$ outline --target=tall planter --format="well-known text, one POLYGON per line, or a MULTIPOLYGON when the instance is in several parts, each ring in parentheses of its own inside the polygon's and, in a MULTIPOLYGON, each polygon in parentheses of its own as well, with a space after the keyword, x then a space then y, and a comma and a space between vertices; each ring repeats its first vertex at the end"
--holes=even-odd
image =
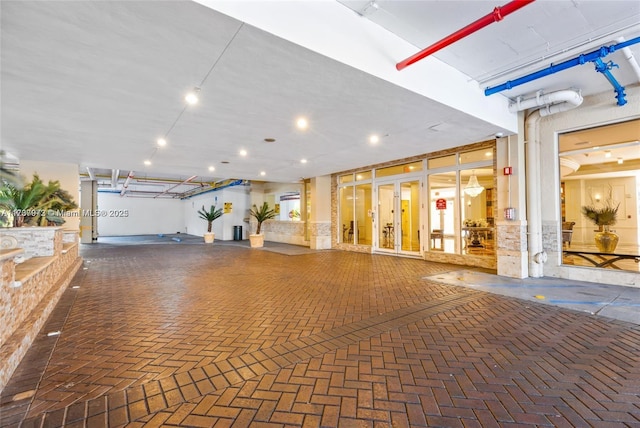
POLYGON ((610 226, 606 225, 603 225, 603 230, 596 233, 594 238, 595 240, 595 244, 599 252, 604 253, 613 253, 615 250, 619 240, 619 236, 616 234, 610 231, 610 226))
POLYGON ((255 205, 253 205, 253 209, 250 211, 250 215, 255 218, 257 222, 257 226, 256 233, 249 236, 252 249, 253 248, 262 247, 264 244, 264 237, 261 232, 262 223, 267 220, 275 218, 277 214, 276 214, 275 210, 269 208, 268 202, 264 202, 262 206, 259 208, 255 205))
POLYGON ((249 236, 250 244, 251 248, 259 248, 264 246, 264 235, 260 234, 250 234, 249 236))
POLYGON ((214 242, 215 235, 212 231, 212 223, 224 214, 222 208, 216 209, 215 205, 211 205, 209 210, 205 209, 204 204, 201 210, 198 210, 199 217, 207 221, 207 231, 204 235, 204 242, 210 244, 214 242))

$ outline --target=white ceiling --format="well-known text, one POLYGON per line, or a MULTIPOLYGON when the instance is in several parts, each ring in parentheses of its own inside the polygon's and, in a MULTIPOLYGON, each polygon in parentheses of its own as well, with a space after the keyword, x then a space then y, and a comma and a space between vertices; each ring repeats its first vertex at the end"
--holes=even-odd
MULTIPOLYGON (((483 1, 378 1, 376 11, 358 19, 365 37, 393 37, 406 45, 402 52, 389 51, 388 46, 366 46, 387 59, 379 73, 333 60, 327 50, 321 54, 275 35, 276 16, 262 30, 200 4, 187 1, 138 2, 76 2, 0 1, 1 25, 2 149, 21 159, 76 163, 84 173, 87 167, 102 170, 120 169, 122 182, 129 170, 139 177, 171 177, 183 180, 196 174, 198 181, 214 181, 234 178, 289 182, 485 140, 500 132, 511 133, 507 122, 489 115, 502 98, 575 87, 587 95, 610 90, 614 107, 613 87, 589 63, 487 98, 484 115, 459 108, 460 103, 473 104, 487 84, 493 85, 605 45, 621 35, 627 39, 640 36, 640 1, 538 1, 438 52, 433 59, 397 72, 394 63, 486 14, 499 4, 483 1), (455 76, 421 76, 422 70, 438 66, 438 60, 464 73, 471 89, 469 97, 429 98, 419 89, 380 78, 392 73, 425 81, 435 90, 446 87, 455 76), (195 86, 200 88, 198 105, 185 107, 183 95, 195 86), (301 114, 309 119, 309 130, 296 130, 295 121, 301 114), (168 146, 156 149, 155 139, 167 134, 168 146), (367 143, 372 132, 382 137, 377 146, 367 143), (248 151, 246 158, 238 154, 240 148, 248 151), (144 167, 145 158, 153 163, 144 167)), ((330 7, 333 13, 357 16, 350 8, 361 13, 368 1, 316 2, 204 2, 221 10, 232 7, 248 16, 262 8, 279 7, 310 8, 307 19, 315 23, 312 7, 330 7)), ((618 52, 606 57, 621 66, 612 71, 623 86, 638 83, 627 62, 618 52)), ((337 36, 346 15, 320 24, 337 36)), ((364 49, 351 52, 355 62, 368 52, 364 49)), ((301 33, 316 34, 297 19, 301 33)), ((640 58, 640 44, 631 47, 635 55, 640 58)), ((350 45, 334 41, 335 49, 350 45)))

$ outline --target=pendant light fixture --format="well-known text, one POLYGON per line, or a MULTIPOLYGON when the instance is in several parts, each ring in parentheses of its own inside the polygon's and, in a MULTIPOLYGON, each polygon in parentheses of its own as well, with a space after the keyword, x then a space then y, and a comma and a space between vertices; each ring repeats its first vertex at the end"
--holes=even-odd
POLYGON ((484 187, 479 184, 477 177, 475 174, 475 170, 473 170, 468 182, 464 189, 464 193, 474 198, 484 191, 484 187))

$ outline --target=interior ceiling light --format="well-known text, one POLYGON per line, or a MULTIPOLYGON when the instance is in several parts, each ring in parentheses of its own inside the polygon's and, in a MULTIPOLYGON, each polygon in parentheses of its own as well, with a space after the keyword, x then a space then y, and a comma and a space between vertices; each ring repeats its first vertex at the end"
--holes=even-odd
POLYGON ((148 166, 151 165, 151 161, 149 160, 145 160, 144 163, 144 165, 148 166))
POLYGON ((193 91, 189 92, 185 97, 185 101, 190 105, 194 105, 198 103, 199 100, 197 94, 199 92, 200 88, 194 88, 193 91))
POLYGON ((380 141, 379 136, 374 134, 375 135, 371 135, 369 139, 370 144, 376 144, 380 141))
POLYGON ((215 167, 213 166, 209 166, 208 169, 208 171, 212 172, 215 171, 215 167))
POLYGON ((266 174, 266 172, 265 171, 261 171, 260 174, 261 176, 265 176, 266 174))
POLYGON ((301 117, 297 119, 296 124, 296 125, 299 129, 304 130, 308 128, 308 122, 306 118, 302 117, 301 117))
POLYGON ((166 146, 167 143, 166 139, 162 138, 158 138, 157 141, 158 146, 162 147, 166 146))
POLYGON ((247 156, 248 152, 244 149, 241 149, 239 152, 240 156, 247 156))
POLYGON ((473 170, 471 175, 467 184, 464 189, 464 193, 471 197, 475 197, 479 195, 484 189, 484 187, 480 185, 474 171, 473 170))
POLYGON ((617 163, 619 164, 623 164, 624 161, 623 158, 619 157, 618 159, 617 157, 617 163))
POLYGON ((299 161, 303 164, 306 164, 307 163, 307 159, 301 159, 301 161, 299 161))
POLYGON ((611 151, 607 150, 606 152, 605 150, 605 156, 606 158, 610 158, 612 156, 611 151))
POLYGON ((487 157, 491 157, 492 156, 492 152, 485 152, 485 156, 487 157))

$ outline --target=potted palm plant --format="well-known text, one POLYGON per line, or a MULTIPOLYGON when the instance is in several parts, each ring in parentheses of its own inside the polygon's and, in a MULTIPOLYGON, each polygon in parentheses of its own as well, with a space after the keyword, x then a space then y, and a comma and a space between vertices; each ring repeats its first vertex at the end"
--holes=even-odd
POLYGON ((599 227, 599 231, 594 236, 596 246, 601 253, 612 253, 615 249, 619 240, 618 235, 610 231, 610 226, 614 225, 617 221, 617 216, 619 207, 619 203, 615 204, 611 196, 611 190, 608 198, 601 204, 597 206, 593 204, 580 207, 582 214, 589 220, 599 227))
POLYGON ((212 223, 224 214, 222 208, 216 209, 215 205, 211 205, 209 210, 207 211, 203 205, 201 210, 198 211, 199 217, 207 221, 207 233, 204 234, 204 239, 205 243, 213 243, 214 241, 215 235, 212 231, 212 223))
POLYGON ((250 212, 250 215, 256 219, 257 223, 257 228, 255 234, 250 234, 250 243, 252 248, 263 247, 264 243, 264 237, 261 232, 262 223, 267 220, 272 219, 277 215, 274 209, 269 208, 268 202, 264 202, 259 209, 254 203, 253 208, 250 212))

